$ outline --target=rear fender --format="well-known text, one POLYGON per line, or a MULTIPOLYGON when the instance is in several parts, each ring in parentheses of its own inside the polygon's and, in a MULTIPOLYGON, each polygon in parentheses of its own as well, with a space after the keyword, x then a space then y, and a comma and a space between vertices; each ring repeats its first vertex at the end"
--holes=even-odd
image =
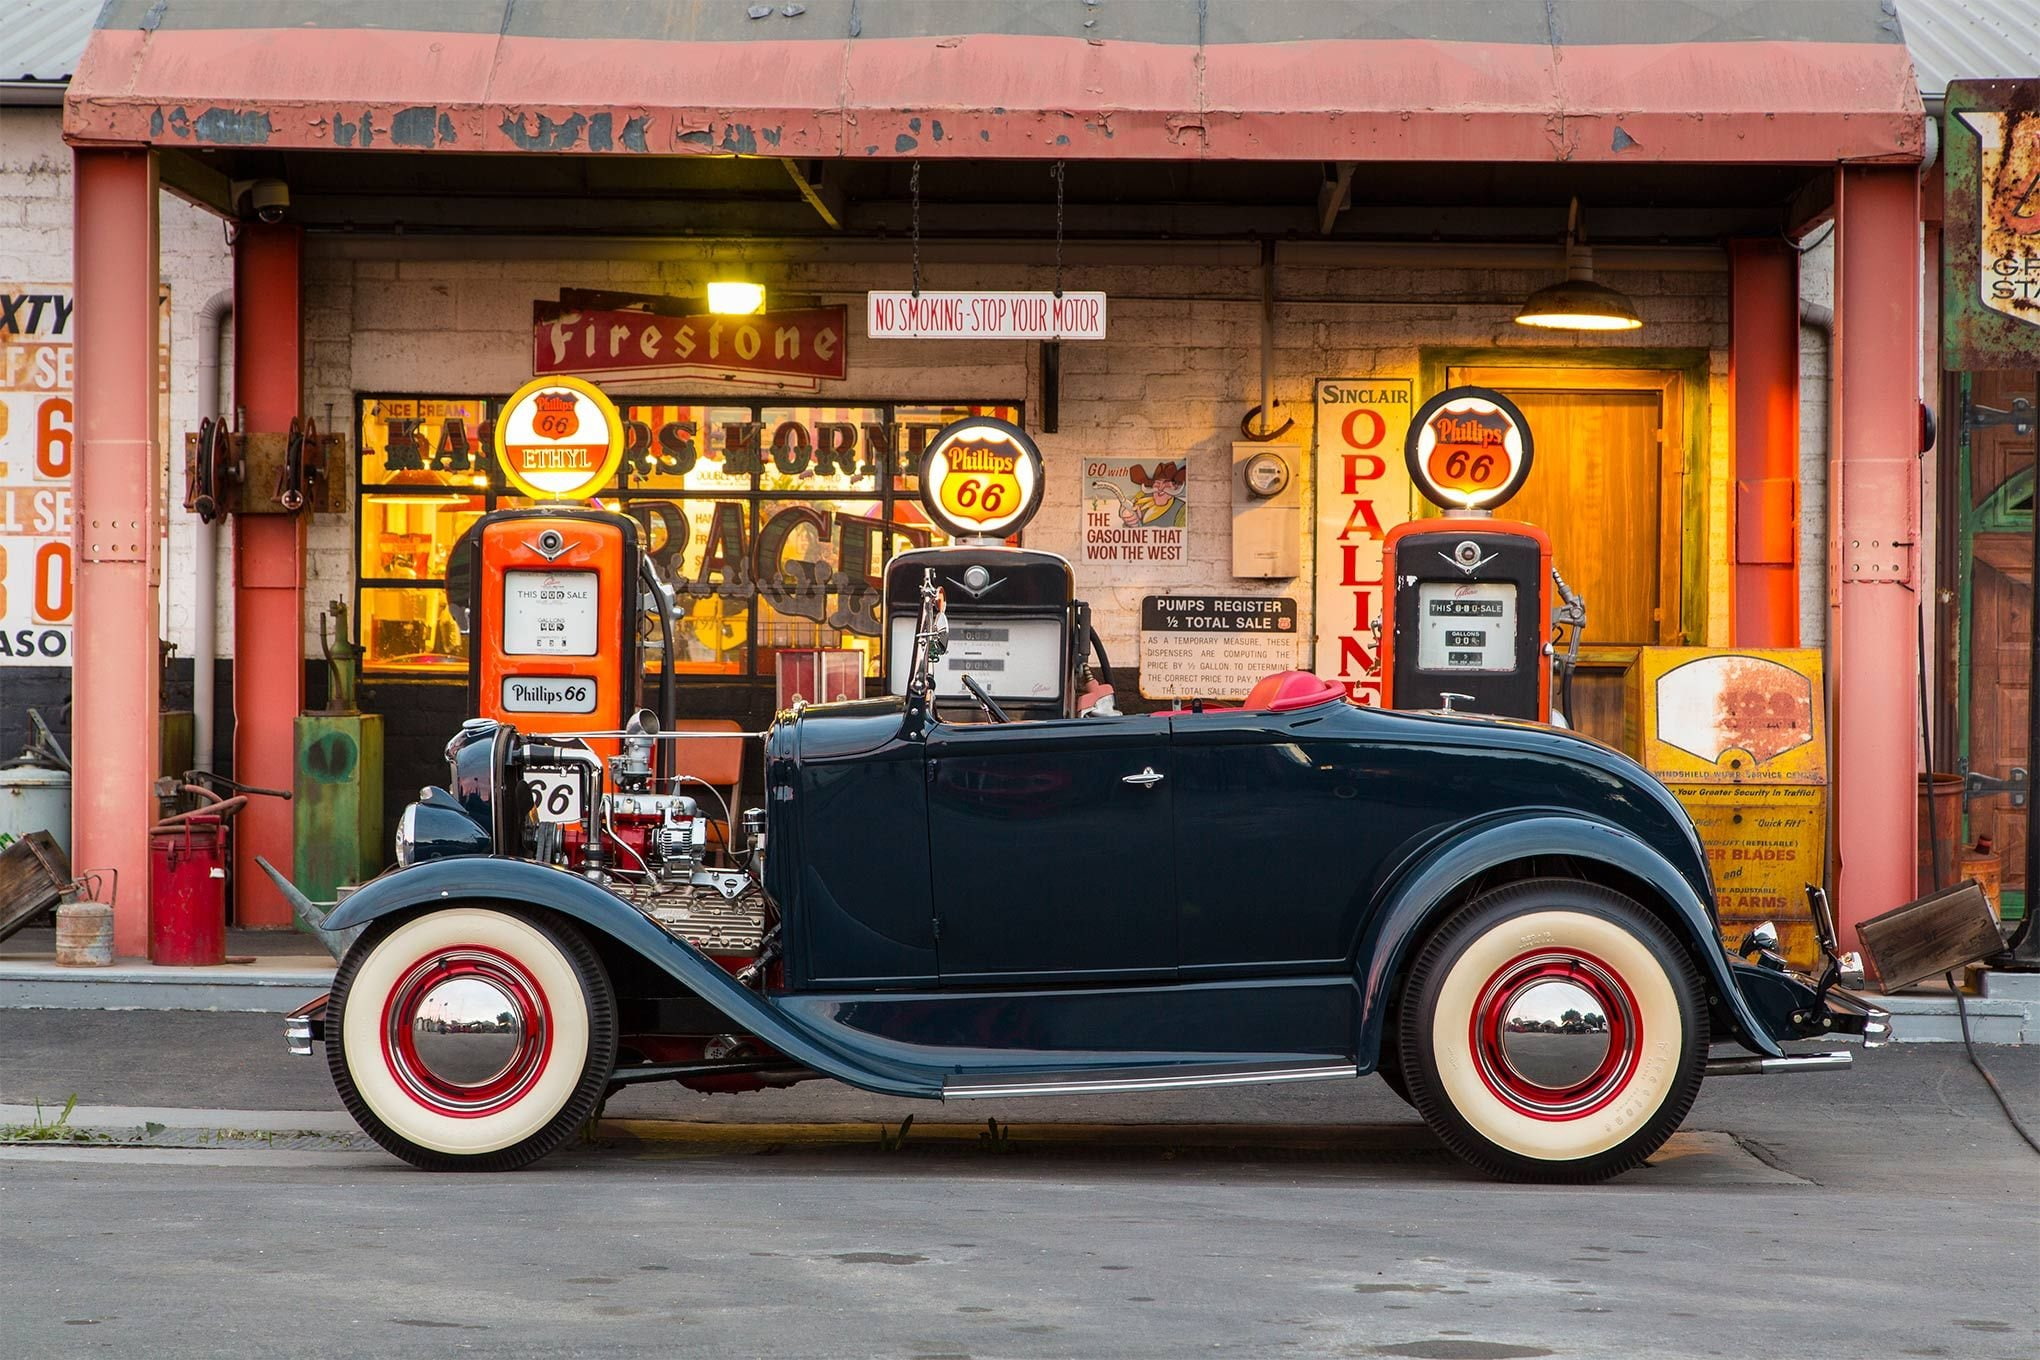
POLYGON ((852 1053, 797 1024, 764 998, 741 985, 711 959, 671 935, 617 897, 587 879, 550 866, 503 858, 468 857, 428 861, 381 876, 348 897, 326 919, 322 927, 329 932, 345 931, 393 916, 481 901, 545 908, 567 917, 635 955, 720 1011, 737 1032, 753 1035, 792 1060, 851 1085, 882 1094, 921 1097, 940 1096, 940 1077, 869 1055, 852 1053))
POLYGON ((1739 1032, 1715 1037, 1733 1040, 1769 1057, 1783 1052, 1738 987, 1704 900, 1665 858, 1635 835, 1608 823, 1575 816, 1535 815, 1468 826, 1419 856, 1393 883, 1371 916, 1359 946, 1361 1011, 1358 1051, 1363 1064, 1375 1063, 1394 989, 1432 928, 1458 904, 1457 891, 1480 875, 1510 863, 1543 856, 1563 856, 1605 864, 1649 886, 1665 921, 1683 937, 1707 984, 1711 1002, 1729 1011, 1739 1032))

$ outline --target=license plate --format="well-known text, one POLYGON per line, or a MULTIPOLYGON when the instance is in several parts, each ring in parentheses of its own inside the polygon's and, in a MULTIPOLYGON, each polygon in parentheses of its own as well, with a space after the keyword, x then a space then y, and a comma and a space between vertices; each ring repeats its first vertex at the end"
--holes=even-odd
POLYGON ((539 821, 546 823, 580 823, 583 819, 580 775, 570 772, 529 772, 524 775, 524 784, 539 821))

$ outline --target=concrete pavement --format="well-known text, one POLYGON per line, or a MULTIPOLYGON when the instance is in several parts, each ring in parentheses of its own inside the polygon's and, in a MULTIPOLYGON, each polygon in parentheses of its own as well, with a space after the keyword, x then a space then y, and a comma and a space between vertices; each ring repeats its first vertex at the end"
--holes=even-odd
MULTIPOLYGON (((11 1355, 321 1356, 410 1353, 981 1357, 1396 1356, 1488 1360, 1534 1357, 1944 1356, 1996 1360, 2037 1357, 2035 1196, 2040 1160, 2018 1142, 1957 1046, 1921 1046, 1862 1054, 1853 1072, 1709 1081, 1684 1129, 1651 1165, 1604 1187, 1498 1187, 1464 1173, 1379 1081, 955 1107, 886 1100, 826 1082, 731 1098, 642 1086, 612 1100, 599 1139, 507 1177, 418 1174, 350 1132, 320 1061, 287 1056, 273 1015, 0 1010, 0 1105, 81 1100, 74 1121, 123 1135, 119 1144, 0 1146, 0 1206, 9 1211, 0 1299, 11 1355), (893 1151, 879 1137, 911 1113, 916 1129, 893 1151)), ((1984 1055, 2028 1119, 2040 1124, 2040 1049, 1995 1047, 1984 1055)))

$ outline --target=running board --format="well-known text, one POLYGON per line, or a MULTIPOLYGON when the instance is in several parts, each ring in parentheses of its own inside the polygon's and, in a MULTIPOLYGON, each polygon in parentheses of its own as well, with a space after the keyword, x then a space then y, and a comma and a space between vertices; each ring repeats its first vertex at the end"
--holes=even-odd
POLYGON ((1128 1069, 1056 1070, 1027 1075, 952 1075, 945 1079, 942 1095, 945 1100, 1024 1096, 1075 1095, 1148 1092, 1237 1085, 1250 1085, 1357 1077, 1357 1065, 1342 1060, 1319 1063, 1294 1063, 1277 1066, 1250 1066, 1230 1064, 1128 1069))
POLYGON ((1852 1064, 1852 1055, 1848 1050, 1823 1053, 1797 1054, 1775 1057, 1751 1055, 1707 1060, 1705 1071, 1707 1077, 1848 1069, 1852 1064))

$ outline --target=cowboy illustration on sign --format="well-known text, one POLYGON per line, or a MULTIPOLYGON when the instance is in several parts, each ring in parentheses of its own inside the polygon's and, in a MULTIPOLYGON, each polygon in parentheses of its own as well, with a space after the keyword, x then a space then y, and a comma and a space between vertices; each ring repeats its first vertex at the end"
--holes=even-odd
POLYGON ((1172 460, 1087 459, 1084 552, 1086 562, 1173 562, 1183 560, 1187 526, 1186 469, 1183 463, 1172 460))

